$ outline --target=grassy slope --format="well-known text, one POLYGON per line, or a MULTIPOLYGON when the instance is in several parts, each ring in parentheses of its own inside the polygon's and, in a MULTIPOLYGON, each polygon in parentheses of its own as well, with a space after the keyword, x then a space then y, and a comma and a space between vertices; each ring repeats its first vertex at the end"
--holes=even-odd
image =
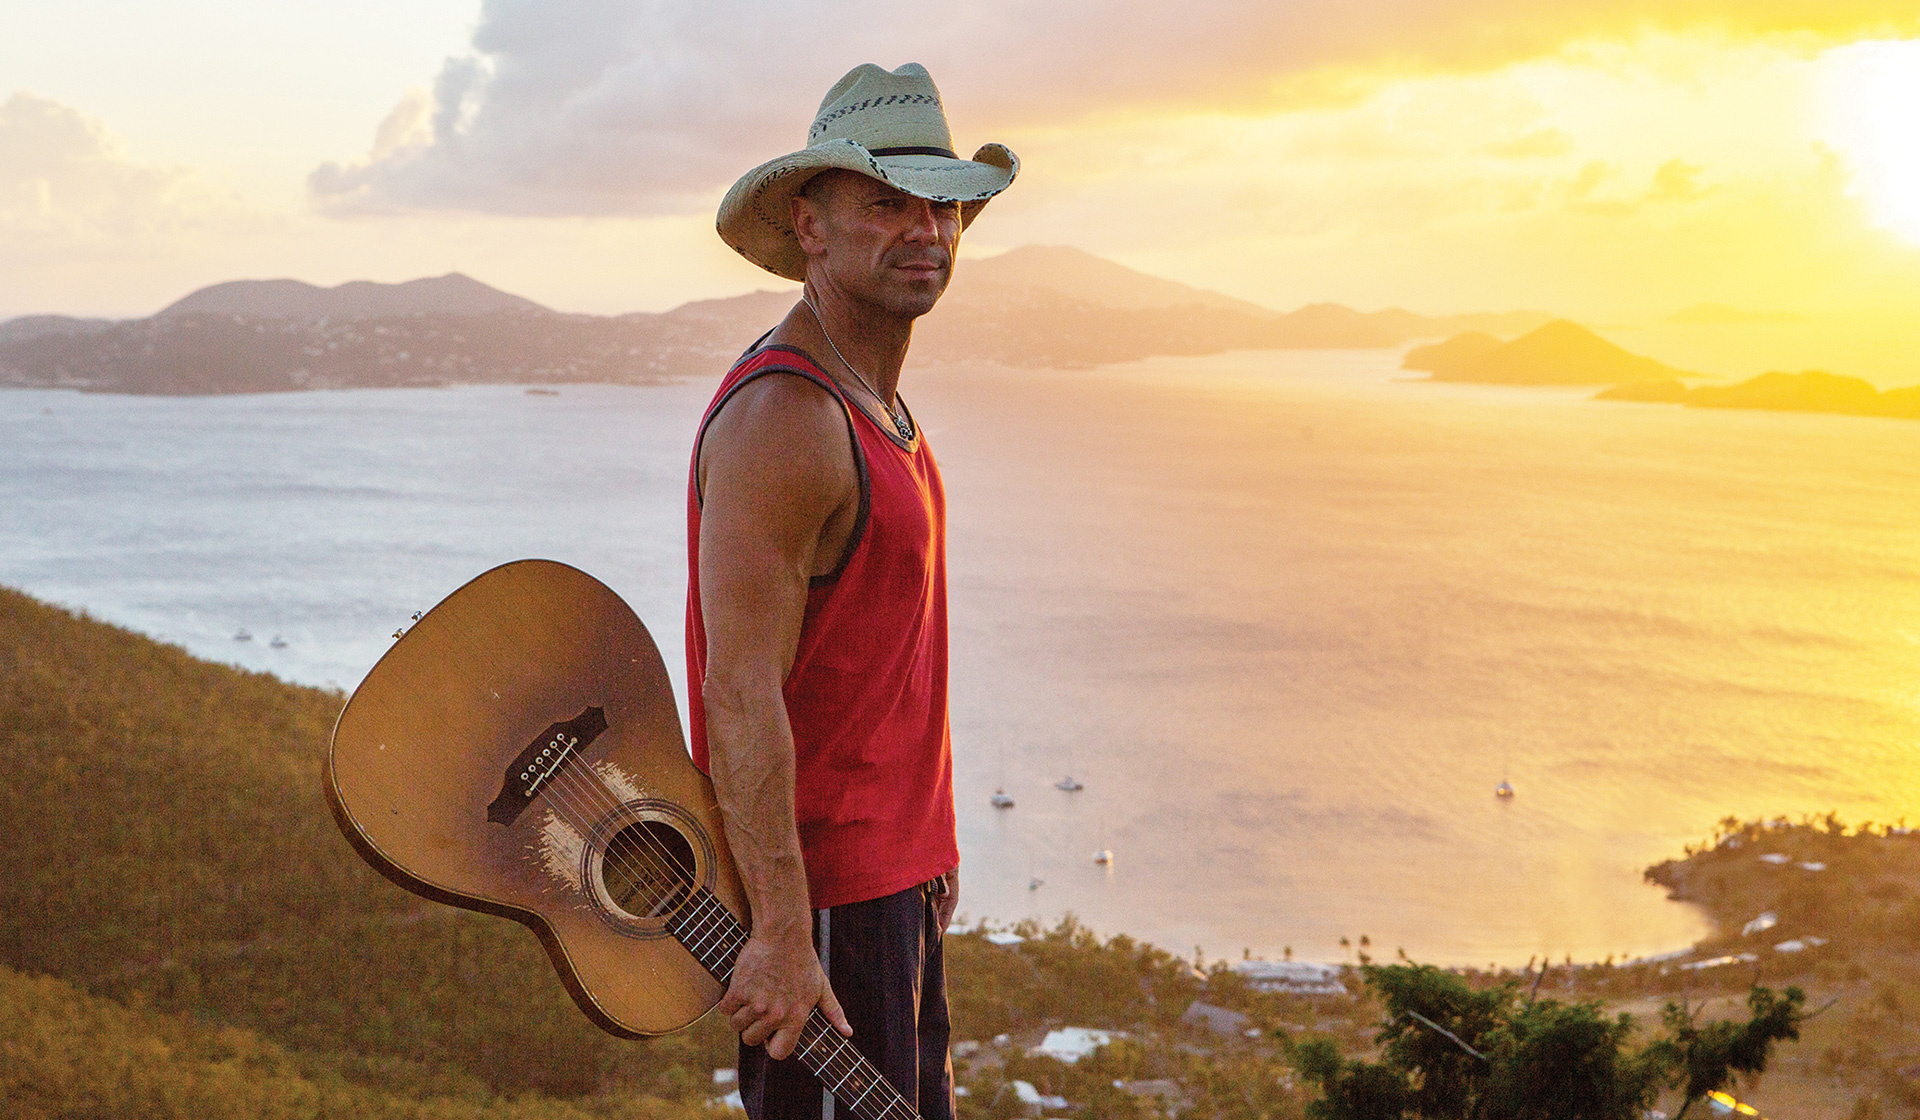
POLYGON ((612 1091, 691 1099, 705 1094, 709 1069, 732 1064, 732 1039, 716 1024, 644 1044, 623 1043, 594 1029, 567 1000, 534 936, 515 924, 424 904, 370 872, 338 836, 320 793, 319 766, 340 696, 195 660, 183 652, 0 589, 0 865, 0 965, 63 978, 88 994, 165 1013, 194 1013, 249 1030, 295 1051, 352 1056, 361 1066, 413 1070, 402 1080, 468 1079, 499 1092, 579 1097, 612 1091))
MULTIPOLYGON (((620 1042, 592 1028, 566 998, 533 936, 514 924, 422 903, 371 873, 338 836, 319 793, 319 759, 342 697, 195 660, 180 651, 0 589, 0 945, 0 1095, 18 1115, 255 1115, 694 1117, 712 1090, 708 1070, 733 1064, 733 1038, 717 1021, 647 1044, 620 1042)), ((1087 1105, 1086 1120, 1139 1116, 1138 1099, 1108 1091, 1114 1078, 1170 1078, 1180 1082, 1194 1120, 1270 1120, 1299 1114, 1281 1042, 1228 1043, 1178 1025, 1193 998, 1246 1011, 1259 1027, 1334 1032, 1351 1052, 1368 1048, 1372 1010, 1363 1002, 1258 995, 1218 966, 1204 985, 1185 962, 1121 937, 1103 943, 1069 923, 1010 950, 967 935, 947 942, 956 1038, 1016 1037, 962 1066, 967 1120, 1009 1113, 1000 1083, 1017 1076, 1087 1105), (1020 1052, 1045 1028, 1066 1023, 1125 1029, 1138 1039, 1073 1068, 1020 1052)), ((1652 874, 1707 907, 1726 932, 1703 951, 1763 950, 1762 982, 1806 984, 1816 1005, 1841 997, 1768 1077, 1758 1098, 1803 1116, 1844 1116, 1858 1096, 1877 1096, 1890 1116, 1920 1103, 1920 837, 1852 834, 1826 825, 1750 825, 1652 874), (1819 951, 1783 956, 1766 948, 1798 933, 1830 937, 1819 951), (1744 945, 1738 927, 1764 908, 1779 912, 1781 925, 1744 945), (1764 850, 1829 864, 1820 874, 1758 862, 1764 850)), ((1606 998, 1652 1022, 1664 997, 1736 999, 1754 975, 1747 967, 1695 973, 1645 967, 1557 971, 1546 990, 1606 998)))
MULTIPOLYGON (((533 936, 515 924, 421 902, 367 870, 337 833, 320 794, 321 753, 343 697, 200 661, 182 651, 0 589, 0 913, 0 1021, 0 1094, 51 1115, 223 1115, 230 1101, 235 1115, 604 1115, 673 1120, 703 1113, 712 1069, 733 1065, 735 1039, 718 1020, 648 1043, 621 1042, 594 1029, 567 999, 533 936), (239 1070, 259 1083, 242 1092, 239 1070)), ((1178 1018, 1204 986, 1190 965, 1122 937, 1103 943, 1069 922, 1010 951, 969 935, 948 939, 955 1038, 1017 1037, 962 1072, 979 1091, 963 1103, 968 1117, 999 1117, 1014 1106, 998 1086, 1017 1075, 1094 1105, 1090 1118, 1139 1116, 1139 1100, 1111 1088, 1115 1076, 1175 1076, 1189 1084, 1195 1117, 1296 1117, 1299 1100, 1283 1087, 1283 1045, 1213 1059, 1194 1047, 1120 1047, 1098 1062, 1071 1067, 1022 1053, 1046 1028, 1067 1022, 1128 1029, 1143 1037, 1185 1037, 1178 1018)), ((1315 1016, 1283 998, 1255 996, 1222 972, 1206 997, 1252 1010, 1261 1024, 1315 1016)))
POLYGON ((1920 832, 1865 825, 1850 829, 1831 816, 1801 821, 1725 822, 1711 843, 1648 870, 1648 877, 1707 910, 1718 932, 1698 947, 1699 956, 1754 954, 1759 961, 1718 970, 1691 981, 1694 998, 1735 989, 1752 978, 1777 986, 1795 982, 1809 991, 1809 1010, 1826 1007, 1752 1098, 1781 1116, 1844 1117, 1857 1100, 1876 1100, 1883 1116, 1920 1116, 1920 832), (1817 949, 1784 955, 1771 947, 1789 939, 1826 938, 1817 949), (1762 913, 1774 913, 1779 924, 1747 936, 1741 931, 1762 913), (1785 856, 1785 862, 1762 860, 1762 855, 1785 856))
MULTIPOLYGON (((137 1009, 83 993, 66 982, 0 968, 0 1095, 8 1116, 28 1120, 61 1116, 112 1116, 214 1120, 273 1117, 350 1116, 379 1120, 590 1120, 591 1114, 559 1102, 529 1098, 506 1100, 487 1093, 477 1082, 451 1083, 441 1078, 422 1093, 350 1080, 333 1064, 287 1050, 251 1031, 137 1009)), ((648 1115, 637 1105, 629 1115, 648 1115)))

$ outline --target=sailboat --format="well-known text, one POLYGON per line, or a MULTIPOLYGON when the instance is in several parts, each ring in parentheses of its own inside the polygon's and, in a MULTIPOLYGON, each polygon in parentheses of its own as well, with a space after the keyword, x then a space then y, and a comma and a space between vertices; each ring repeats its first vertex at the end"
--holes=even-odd
POLYGON ((1059 781, 1055 783, 1055 788, 1067 792, 1078 792, 1084 788, 1083 784, 1077 781, 1069 774, 1065 776, 1059 781))
POLYGON ((989 799, 992 806, 997 809, 1009 809, 1015 806, 1014 798, 1005 792, 1005 751, 1002 745, 999 754, 999 781, 995 791, 989 799))

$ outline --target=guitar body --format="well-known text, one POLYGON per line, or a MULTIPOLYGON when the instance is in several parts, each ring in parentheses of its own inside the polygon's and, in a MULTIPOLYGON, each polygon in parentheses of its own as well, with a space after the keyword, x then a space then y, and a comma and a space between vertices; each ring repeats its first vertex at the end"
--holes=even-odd
POLYGON ((539 935, 569 993, 596 1024, 623 1037, 653 1036, 682 1028, 703 1015, 723 995, 723 983, 667 928, 692 895, 714 900, 739 920, 748 913, 745 897, 725 844, 713 789, 687 755, 669 680, 648 630, 621 599, 595 579, 567 565, 530 559, 494 568, 454 592, 401 636, 355 691, 338 720, 325 768, 325 787, 337 822, 359 853, 395 883, 430 899, 519 920, 539 935))

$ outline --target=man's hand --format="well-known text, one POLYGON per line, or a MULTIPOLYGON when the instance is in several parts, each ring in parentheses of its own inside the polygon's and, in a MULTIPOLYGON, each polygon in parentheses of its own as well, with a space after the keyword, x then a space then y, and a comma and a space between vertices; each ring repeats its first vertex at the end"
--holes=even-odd
POLYGON ((764 938, 757 930, 742 948, 735 962, 731 985, 718 1005, 747 1045, 764 1045, 769 1056, 776 1060, 787 1058, 793 1051, 811 1011, 817 1006, 842 1037, 852 1037, 852 1031, 812 948, 809 937, 803 933, 798 937, 764 938))
POLYGON ((942 935, 951 923, 958 906, 959 886, 959 877, 958 868, 954 867, 943 876, 946 886, 945 893, 935 898, 935 912, 942 935))

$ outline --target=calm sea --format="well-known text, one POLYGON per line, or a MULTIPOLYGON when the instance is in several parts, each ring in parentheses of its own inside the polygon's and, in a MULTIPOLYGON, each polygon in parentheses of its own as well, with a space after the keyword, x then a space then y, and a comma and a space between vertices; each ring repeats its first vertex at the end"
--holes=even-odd
MULTIPOLYGON (((1585 959, 1668 951, 1703 932, 1697 915, 1641 882, 1640 869, 1704 835, 1721 816, 1837 811, 1852 821, 1920 815, 1920 423, 1596 403, 1577 393, 1406 383, 1390 352, 1240 354, 1061 372, 951 366, 912 372, 906 392, 940 456, 950 491, 955 734, 965 914, 1005 921, 1075 913, 1101 933, 1126 932, 1183 952, 1341 960, 1343 935, 1438 962, 1519 963, 1537 952, 1585 959), (1018 804, 991 808, 996 786, 1018 804)), ((533 554, 571 561, 605 579, 648 620, 679 680, 685 450, 710 384, 630 388, 392 390, 185 399, 0 391, 0 581, 233 664, 351 689, 406 618, 489 565, 533 554)))

